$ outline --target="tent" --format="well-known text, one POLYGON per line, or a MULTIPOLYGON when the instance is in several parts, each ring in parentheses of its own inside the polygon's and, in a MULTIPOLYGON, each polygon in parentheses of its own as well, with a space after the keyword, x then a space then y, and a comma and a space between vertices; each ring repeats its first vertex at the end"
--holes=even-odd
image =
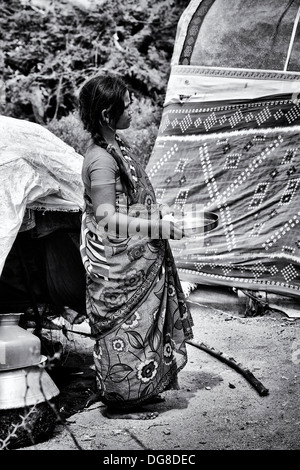
POLYGON ((299 299, 300 293, 300 199, 299 195, 300 145, 299 135, 300 127, 300 65, 299 2, 286 0, 191 0, 179 21, 162 117, 158 134, 147 169, 159 201, 170 206, 178 217, 193 214, 200 207, 202 230, 190 231, 190 236, 171 243, 181 279, 191 283, 213 286, 225 286, 255 292, 262 291, 299 299), (206 212, 215 214, 219 224, 212 230, 204 231, 210 220, 205 217, 206 212))
POLYGON ((83 186, 81 178, 82 156, 41 125, 26 121, 0 115, 0 172, 1 176, 0 219, 0 313, 24 312, 28 309, 39 315, 62 315, 73 312, 73 318, 85 312, 85 275, 79 251, 80 219, 83 206, 83 186))
MULTIPOLYGON (((200 229, 180 241, 172 241, 172 247, 181 280, 188 283, 215 286, 227 286, 256 292, 261 291, 299 298, 300 280, 299 252, 300 248, 299 223, 299 165, 300 73, 298 24, 300 8, 295 0, 191 0, 179 21, 160 128, 147 169, 159 201, 172 207, 176 216, 192 214, 200 207, 201 214, 209 213, 217 217, 217 227, 200 217, 200 229)), ((0 232, 0 311, 23 311, 27 306, 47 304, 50 309, 64 313, 66 307, 77 312, 84 312, 84 273, 78 250, 81 211, 83 206, 83 189, 80 175, 82 157, 43 127, 26 121, 0 116, 1 221, 0 232)))

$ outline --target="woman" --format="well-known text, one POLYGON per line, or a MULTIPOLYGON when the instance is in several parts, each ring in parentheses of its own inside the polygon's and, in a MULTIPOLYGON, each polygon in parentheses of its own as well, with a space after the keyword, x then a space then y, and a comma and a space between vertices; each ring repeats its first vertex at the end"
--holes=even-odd
POLYGON ((82 176, 85 189, 85 207, 82 218, 81 253, 87 276, 87 310, 92 334, 95 339, 94 356, 97 386, 100 399, 107 407, 106 415, 111 418, 154 419, 158 413, 150 413, 143 405, 158 401, 162 391, 177 387, 177 373, 186 365, 187 357, 185 341, 192 337, 192 320, 185 301, 167 238, 181 239, 183 233, 159 211, 152 186, 142 166, 135 159, 128 144, 115 131, 127 129, 131 122, 130 95, 124 82, 115 75, 103 74, 88 80, 81 89, 79 99, 80 116, 86 130, 90 132, 92 139, 83 163, 82 176))

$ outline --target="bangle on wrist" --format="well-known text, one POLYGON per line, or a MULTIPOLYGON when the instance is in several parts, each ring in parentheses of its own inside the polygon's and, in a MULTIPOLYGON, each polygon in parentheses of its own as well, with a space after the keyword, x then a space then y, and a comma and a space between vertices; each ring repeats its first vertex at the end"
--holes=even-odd
POLYGON ((149 235, 149 230, 148 233, 149 237, 153 239, 157 239, 162 238, 162 228, 161 219, 158 219, 155 224, 152 230, 151 223, 149 229, 151 233, 149 235))

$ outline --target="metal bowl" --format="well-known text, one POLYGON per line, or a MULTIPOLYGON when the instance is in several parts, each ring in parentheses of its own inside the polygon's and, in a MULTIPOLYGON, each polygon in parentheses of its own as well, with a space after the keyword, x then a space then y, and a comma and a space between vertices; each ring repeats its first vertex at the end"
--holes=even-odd
POLYGON ((43 366, 43 364, 47 358, 43 355, 39 365, 11 370, 0 371, 0 409, 7 409, 22 408, 28 406, 36 405, 43 402, 51 400, 53 398, 58 396, 60 392, 55 384, 43 366))

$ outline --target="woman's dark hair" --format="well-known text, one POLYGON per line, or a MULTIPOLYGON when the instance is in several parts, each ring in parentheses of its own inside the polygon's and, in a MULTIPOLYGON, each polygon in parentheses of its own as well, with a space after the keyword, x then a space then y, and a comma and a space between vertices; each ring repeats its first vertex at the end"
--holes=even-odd
MULTIPOLYGON (((90 134, 95 144, 107 149, 108 145, 101 134, 101 129, 102 111, 106 109, 109 117, 109 124, 114 127, 125 109, 124 96, 128 88, 124 81, 120 77, 108 73, 95 76, 84 83, 79 94, 79 113, 84 127, 90 134)), ((131 176, 126 170, 122 159, 117 152, 111 149, 110 153, 117 163, 120 171, 120 175, 129 191, 128 195, 131 200, 134 193, 135 185, 131 176)))
POLYGON ((79 94, 79 113, 85 129, 90 133, 93 139, 101 132, 99 124, 102 118, 102 112, 105 108, 109 114, 110 125, 114 126, 124 111, 124 95, 128 88, 123 80, 114 74, 104 74, 98 75, 88 80, 82 87, 79 94))

